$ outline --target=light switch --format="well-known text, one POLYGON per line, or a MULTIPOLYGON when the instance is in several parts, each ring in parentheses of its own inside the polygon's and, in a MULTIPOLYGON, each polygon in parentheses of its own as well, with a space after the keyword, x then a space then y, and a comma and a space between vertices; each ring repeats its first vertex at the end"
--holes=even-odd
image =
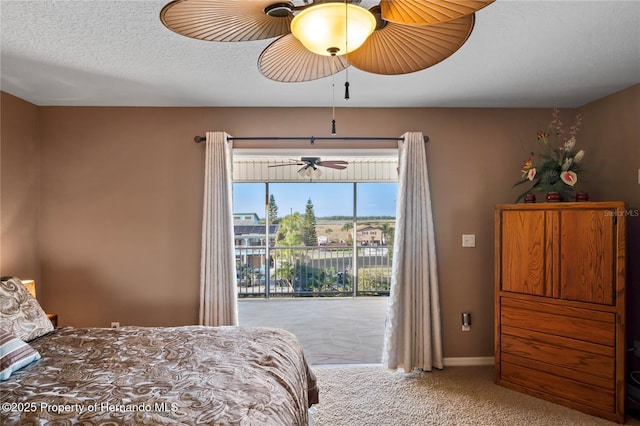
POLYGON ((475 234, 463 234, 462 237, 462 247, 475 247, 475 234))

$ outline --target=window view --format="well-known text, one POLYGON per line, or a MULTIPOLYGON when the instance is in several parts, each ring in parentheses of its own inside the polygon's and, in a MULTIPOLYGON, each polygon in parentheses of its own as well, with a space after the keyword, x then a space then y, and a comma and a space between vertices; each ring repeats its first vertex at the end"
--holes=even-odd
POLYGON ((238 293, 242 297, 269 297, 284 296, 295 297, 358 296, 363 295, 372 296, 389 295, 390 283, 396 191, 397 183, 234 183, 234 224, 238 293))

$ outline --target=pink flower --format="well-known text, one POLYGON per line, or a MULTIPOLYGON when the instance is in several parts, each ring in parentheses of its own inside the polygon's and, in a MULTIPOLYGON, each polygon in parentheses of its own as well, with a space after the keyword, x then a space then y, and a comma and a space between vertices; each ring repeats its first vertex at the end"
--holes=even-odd
POLYGON ((527 175, 527 179, 532 182, 535 177, 537 172, 536 169, 536 168, 532 168, 528 171, 527 175))
POLYGON ((566 184, 570 186, 574 186, 577 181, 577 176, 575 172, 569 171, 565 171, 560 174, 560 176, 561 180, 566 184))

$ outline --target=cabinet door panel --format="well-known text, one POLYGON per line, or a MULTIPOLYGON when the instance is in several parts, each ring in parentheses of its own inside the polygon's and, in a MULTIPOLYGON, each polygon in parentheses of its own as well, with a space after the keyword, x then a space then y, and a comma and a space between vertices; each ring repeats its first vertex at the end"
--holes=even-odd
POLYGON ((560 255, 559 288, 559 295, 562 299, 610 305, 613 304, 615 260, 614 256, 615 250, 614 216, 605 210, 567 210, 560 213, 560 228, 559 251, 560 255))
POLYGON ((547 279, 548 265, 547 259, 549 248, 546 238, 546 223, 544 211, 504 211, 502 215, 502 228, 501 244, 502 248, 501 277, 501 290, 540 296, 550 296, 551 289, 547 279))

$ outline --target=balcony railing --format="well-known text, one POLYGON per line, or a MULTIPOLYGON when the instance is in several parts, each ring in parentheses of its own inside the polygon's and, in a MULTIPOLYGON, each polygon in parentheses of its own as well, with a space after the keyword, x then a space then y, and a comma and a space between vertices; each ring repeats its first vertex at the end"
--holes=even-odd
POLYGON ((392 246, 358 246, 354 256, 354 248, 349 246, 279 247, 253 246, 249 247, 237 246, 235 249, 236 257, 238 296, 243 297, 278 297, 283 296, 300 297, 341 296, 366 296, 389 295, 391 280, 392 246))

